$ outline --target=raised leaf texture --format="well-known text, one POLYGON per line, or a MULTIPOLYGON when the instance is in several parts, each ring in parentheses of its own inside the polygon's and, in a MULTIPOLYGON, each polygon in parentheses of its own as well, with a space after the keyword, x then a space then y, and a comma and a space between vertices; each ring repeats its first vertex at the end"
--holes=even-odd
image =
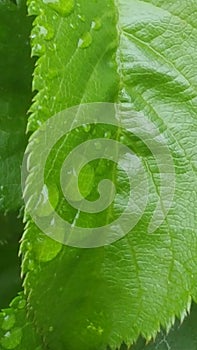
MULTIPOLYGON (((191 314, 184 320, 183 324, 180 324, 180 321, 177 321, 168 334, 163 330, 157 337, 155 341, 147 345, 145 343, 141 338, 135 346, 131 347, 131 350, 186 350, 184 349, 196 350, 197 346, 197 334, 196 330, 197 312, 197 306, 193 305, 191 310, 191 314)), ((121 350, 127 350, 123 346, 121 350)))
MULTIPOLYGON (((57 112, 79 103, 100 101, 124 103, 128 111, 138 110, 156 125, 165 138, 174 161, 176 174, 176 190, 171 209, 164 222, 154 234, 146 234, 158 195, 159 177, 153 156, 131 136, 122 134, 120 130, 110 130, 112 138, 120 138, 140 154, 146 164, 150 185, 149 201, 143 217, 133 230, 124 238, 112 245, 95 249, 76 249, 63 246, 48 239, 29 219, 21 248, 23 255, 23 272, 27 274, 25 280, 25 287, 35 320, 36 325, 46 339, 51 350, 90 350, 94 349, 105 350, 108 344, 112 350, 118 348, 123 341, 130 346, 141 334, 149 341, 162 327, 169 330, 175 319, 183 317, 189 309, 192 297, 197 300, 196 280, 197 276, 197 257, 196 216, 197 200, 196 151, 197 129, 196 109, 197 61, 197 31, 195 23, 196 2, 180 1, 167 2, 163 0, 140 1, 134 0, 106 1, 51 2, 35 0, 29 3, 29 13, 36 15, 33 33, 33 53, 39 56, 34 78, 34 88, 39 91, 31 108, 32 114, 29 120, 29 130, 35 130, 47 119, 57 112), (93 23, 99 23, 97 31, 93 23)), ((114 218, 121 210, 126 201, 124 176, 113 167, 101 162, 93 166, 96 184, 110 173, 121 190, 119 198, 111 210, 106 210, 103 216, 91 217, 79 214, 64 203, 61 192, 59 193, 57 209, 65 219, 83 225, 103 224, 114 218)), ((83 130, 72 134, 62 146, 61 141, 57 144, 46 167, 46 180, 52 185, 58 183, 60 166, 65 155, 74 147, 87 138, 103 137, 106 130, 96 128, 88 132, 88 137, 83 130)), ((91 194, 94 200, 94 187, 91 194)))

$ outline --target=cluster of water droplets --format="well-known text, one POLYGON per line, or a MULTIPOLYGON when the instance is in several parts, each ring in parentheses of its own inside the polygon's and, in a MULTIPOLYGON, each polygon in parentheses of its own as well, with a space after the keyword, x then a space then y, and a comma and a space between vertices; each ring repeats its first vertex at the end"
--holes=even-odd
MULTIPOLYGON (((33 30, 31 36, 31 40, 35 40, 34 44, 32 48, 32 56, 40 56, 44 54, 46 50, 46 48, 44 42, 36 42, 35 38, 40 37, 44 39, 44 40, 49 41, 53 39, 55 34, 53 27, 48 23, 44 23, 41 25, 36 25, 33 30)), ((65 17, 70 15, 73 11, 75 6, 75 1, 73 0, 43 0, 43 3, 51 8, 58 14, 61 16, 65 17)), ((31 8, 33 12, 37 13, 38 11, 37 7, 33 8, 33 5, 31 5, 31 8)), ((56 17, 54 13, 53 20, 54 18, 55 21, 56 17)), ((55 47, 52 48, 55 49, 55 47)))
POLYGON ((26 304, 25 298, 24 300, 21 296, 17 296, 19 297, 15 298, 11 305, 11 308, 2 312, 2 316, 0 320, 1 325, 1 329, 3 333, 3 336, 1 336, 0 341, 1 346, 5 349, 14 349, 20 345, 22 337, 22 328, 16 326, 16 320, 15 313, 14 309, 19 311, 25 308, 26 304))
MULTIPOLYGON (((36 25, 33 30, 31 36, 32 41, 33 39, 32 52, 32 56, 36 56, 41 57, 46 51, 46 45, 45 41, 50 41, 54 38, 55 34, 53 27, 48 23, 46 22, 41 25, 36 25), (36 38, 43 38, 44 40, 37 41, 36 38)), ((44 5, 48 6, 50 8, 54 11, 54 15, 51 17, 55 20, 58 16, 65 17, 69 17, 74 11, 77 7, 77 12, 81 11, 80 4, 73 0, 42 0, 44 5)), ((93 38, 93 31, 98 31, 102 26, 102 22, 100 18, 94 18, 90 24, 90 30, 83 33, 79 39, 77 46, 82 49, 86 49, 92 44, 93 38)), ((32 14, 37 14, 42 11, 34 5, 34 0, 31 5, 31 10, 32 14)), ((78 13, 77 17, 81 22, 86 23, 86 18, 83 13, 78 13)), ((71 29, 76 30, 76 19, 74 23, 70 23, 69 25, 71 29)), ((56 45, 55 42, 51 48, 54 52, 56 49, 56 45)))
MULTIPOLYGON (((100 29, 102 25, 101 20, 98 18, 96 18, 92 21, 90 31, 84 33, 80 38, 78 42, 78 47, 85 49, 89 47, 92 43, 93 39, 92 38, 92 31, 96 31, 100 30, 100 29)), ((78 17, 80 16, 79 14, 78 17)), ((81 20, 81 17, 80 18, 81 20)))

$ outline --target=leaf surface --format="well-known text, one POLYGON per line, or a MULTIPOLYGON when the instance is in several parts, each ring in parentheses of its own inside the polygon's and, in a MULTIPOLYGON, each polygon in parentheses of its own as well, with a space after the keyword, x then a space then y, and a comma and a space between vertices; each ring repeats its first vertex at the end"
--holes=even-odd
POLYGON ((12 302, 9 309, 3 310, 0 314, 0 339, 1 349, 6 349, 25 350, 29 349, 36 350, 43 350, 45 345, 41 346, 42 342, 41 338, 35 331, 32 325, 32 321, 33 320, 29 321, 26 315, 26 300, 23 293, 20 293, 12 302))
MULTIPOLYGON (((79 350, 106 349, 108 344, 112 350, 118 348, 123 341, 130 346, 141 334, 149 340, 163 327, 169 329, 174 322, 175 316, 182 317, 190 307, 192 297, 196 300, 197 256, 196 219, 197 198, 195 189, 197 184, 196 160, 197 121, 196 117, 197 33, 195 22, 196 3, 184 1, 167 2, 160 0, 140 1, 134 0, 106 1, 50 2, 36 0, 29 3, 30 14, 37 15, 33 32, 33 53, 39 56, 34 78, 34 88, 39 91, 31 108, 32 114, 29 120, 29 130, 36 130, 38 126, 56 113, 68 107, 87 102, 118 102, 129 111, 140 111, 147 120, 153 122, 166 140, 175 165, 176 183, 175 194, 171 208, 163 224, 152 234, 148 234, 148 226, 158 199, 160 178, 154 156, 136 139, 120 130, 110 129, 110 138, 121 140, 138 152, 146 165, 149 182, 149 193, 148 204, 142 218, 128 235, 112 245, 94 249, 80 249, 63 246, 47 237, 29 219, 23 240, 21 250, 23 254, 23 271, 26 275, 25 288, 38 327, 46 338, 51 350, 79 350), (99 23, 97 31, 93 23, 99 23)), ((118 195, 112 206, 103 213, 96 216, 79 214, 64 201, 58 186, 60 168, 65 155, 86 138, 103 137, 106 131, 98 127, 88 131, 80 130, 56 145, 46 166, 45 175, 49 187, 55 185, 56 209, 66 221, 83 226, 101 225, 113 220, 121 211, 127 201, 125 176, 112 165, 104 162, 92 164, 95 184, 110 174, 118 188, 118 195)), ((87 190, 91 198, 95 200, 95 186, 87 190)))

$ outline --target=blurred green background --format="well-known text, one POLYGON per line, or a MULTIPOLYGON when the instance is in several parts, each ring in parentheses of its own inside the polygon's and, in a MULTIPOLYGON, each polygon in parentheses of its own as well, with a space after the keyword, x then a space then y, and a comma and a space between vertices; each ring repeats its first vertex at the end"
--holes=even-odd
POLYGON ((19 243, 23 230, 22 218, 17 218, 17 213, 10 213, 5 216, 0 214, 1 239, 0 242, 0 309, 8 307, 12 299, 16 296, 17 292, 21 290, 21 286, 22 282, 20 276, 20 258, 18 257, 19 243))

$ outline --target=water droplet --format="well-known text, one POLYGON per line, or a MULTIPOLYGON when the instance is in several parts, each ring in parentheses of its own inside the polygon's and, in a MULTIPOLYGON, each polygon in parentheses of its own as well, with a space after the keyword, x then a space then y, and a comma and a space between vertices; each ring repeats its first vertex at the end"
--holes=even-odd
POLYGON ((43 216, 47 216, 51 214, 53 212, 57 205, 59 200, 59 191, 56 185, 55 184, 49 185, 44 184, 44 185, 40 194, 39 199, 35 208, 36 212, 39 217, 43 216))
POLYGON ((30 39, 35 39, 36 37, 36 33, 31 32, 33 33, 30 35, 30 39))
POLYGON ((29 5, 29 14, 32 15, 37 15, 38 13, 38 5, 36 1, 32 0, 29 5))
POLYGON ((26 300, 25 299, 21 299, 18 304, 18 309, 20 309, 20 310, 25 308, 26 304, 26 300))
POLYGON ((85 22, 86 19, 85 16, 79 14, 78 17, 82 22, 85 22))
POLYGON ((53 39, 55 33, 54 32, 53 28, 48 25, 44 25, 46 26, 40 26, 39 29, 40 33, 44 38, 45 40, 49 40, 53 39))
POLYGON ((39 33, 44 36, 47 34, 47 29, 45 27, 41 26, 39 26, 39 33))
POLYGON ((87 48, 91 45, 92 41, 92 37, 90 33, 89 32, 85 32, 87 33, 84 33, 82 37, 79 39, 78 43, 78 47, 83 48, 83 49, 87 48))
POLYGON ((37 44, 33 45, 32 50, 32 56, 40 56, 45 53, 45 47, 42 43, 42 45, 35 43, 37 44))
POLYGON ((67 16, 68 16, 73 12, 75 5, 75 1, 73 0, 43 0, 44 4, 46 4, 48 5, 60 15, 64 17, 67 16))
POLYGON ((100 29, 102 25, 101 19, 100 18, 96 18, 92 21, 91 28, 95 30, 96 30, 96 31, 100 29))
POLYGON ((84 123, 83 128, 85 132, 89 132, 91 128, 91 125, 89 124, 85 124, 84 123))
POLYGON ((104 135, 104 137, 109 139, 111 136, 111 132, 110 131, 106 131, 104 135))
POLYGON ((1 326, 3 330, 6 330, 7 331, 11 329, 14 325, 16 320, 15 321, 15 316, 14 314, 10 314, 9 316, 9 314, 5 316, 3 320, 2 326, 1 326))
POLYGON ((14 349, 20 344, 22 336, 22 332, 21 328, 16 328, 14 329, 9 331, 4 334, 4 335, 1 339, 1 345, 6 349, 14 349))
POLYGON ((124 143, 126 139, 125 136, 121 136, 120 139, 121 142, 124 143))

